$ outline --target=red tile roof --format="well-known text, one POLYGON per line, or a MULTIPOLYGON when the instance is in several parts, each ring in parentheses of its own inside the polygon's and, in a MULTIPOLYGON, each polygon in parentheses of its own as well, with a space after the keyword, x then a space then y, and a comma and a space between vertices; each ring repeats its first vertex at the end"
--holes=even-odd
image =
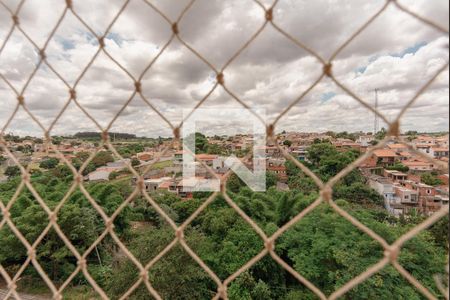
POLYGON ((447 152, 450 150, 447 148, 432 148, 433 151, 438 152, 447 152))
POLYGON ((409 148, 405 145, 403 144, 392 144, 388 145, 388 148, 393 149, 402 149, 406 148, 404 149, 409 148))
POLYGON ((406 166, 428 166, 426 167, 430 166, 430 163, 425 162, 421 161, 405 161, 402 163, 406 166))
POLYGON ((273 171, 286 171, 286 167, 284 166, 270 166, 269 165, 268 170, 273 171))
POLYGON ((378 157, 397 157, 397 155, 394 151, 387 149, 379 149, 374 151, 374 155, 378 157))
POLYGON ((218 158, 218 156, 216 155, 203 154, 199 154, 195 156, 197 157, 196 158, 200 160, 213 160, 218 158))
POLYGON ((168 181, 166 182, 162 182, 164 183, 160 184, 158 188, 161 189, 169 189, 172 184, 172 182, 168 181))

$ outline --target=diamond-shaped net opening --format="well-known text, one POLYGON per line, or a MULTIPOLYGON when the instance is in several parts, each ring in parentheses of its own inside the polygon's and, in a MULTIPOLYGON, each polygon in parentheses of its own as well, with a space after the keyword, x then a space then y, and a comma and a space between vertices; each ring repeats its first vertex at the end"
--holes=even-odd
MULTIPOLYGON (((171 291, 177 288, 177 280, 194 280, 186 291, 189 299, 200 298, 226 299, 237 297, 258 297, 266 287, 248 277, 253 272, 265 272, 258 269, 258 261, 271 259, 281 272, 288 272, 291 279, 308 288, 303 294, 293 291, 289 297, 296 299, 315 296, 321 299, 336 299, 348 293, 347 297, 358 294, 360 285, 373 286, 373 293, 359 296, 366 299, 384 297, 375 292, 381 281, 390 279, 400 285, 407 281, 427 299, 437 299, 437 289, 446 294, 442 284, 432 285, 413 269, 406 270, 401 263, 425 254, 414 248, 427 238, 420 233, 442 219, 448 214, 448 204, 406 231, 390 236, 364 222, 364 217, 353 213, 347 203, 338 200, 339 190, 332 189, 339 181, 344 180, 375 151, 387 144, 387 138, 363 155, 350 161, 334 176, 319 178, 308 165, 301 163, 276 142, 275 128, 326 78, 358 104, 387 124, 387 135, 398 138, 412 152, 445 169, 446 165, 415 149, 408 140, 401 140, 399 130, 402 118, 407 112, 448 67, 448 62, 441 61, 426 81, 405 101, 400 112, 387 116, 344 80, 334 76, 334 61, 365 32, 370 31, 371 25, 392 10, 414 19, 435 34, 448 35, 448 30, 429 17, 423 17, 398 0, 383 0, 372 15, 358 15, 360 25, 334 45, 326 45, 326 53, 316 51, 327 38, 320 38, 311 46, 306 41, 310 38, 294 33, 295 29, 284 27, 283 16, 279 19, 278 7, 287 5, 288 1, 243 0, 238 9, 259 8, 259 14, 248 16, 259 22, 257 26, 246 26, 245 33, 236 40, 233 35, 218 36, 235 45, 219 53, 198 45, 199 36, 183 35, 183 29, 198 21, 196 0, 184 1, 182 9, 170 15, 166 13, 169 2, 144 0, 103 2, 57 1, 57 6, 41 5, 40 10, 52 11, 51 17, 39 21, 42 26, 22 22, 23 14, 35 14, 27 5, 31 0, 17 2, 0 0, 1 19, 6 22, 8 28, 0 43, 0 56, 18 57, 13 62, 27 76, 15 81, 10 72, 0 73, 2 87, 15 104, 9 107, 1 129, 0 144, 4 156, 17 166, 10 183, 17 186, 15 194, 1 196, 0 242, 11 239, 10 245, 16 245, 13 267, 4 268, 5 260, 0 252, 0 274, 6 284, 6 297, 20 298, 18 291, 21 281, 31 274, 38 274, 53 299, 61 299, 69 285, 83 283, 90 287, 85 291, 73 291, 107 299, 114 290, 126 297, 172 298, 171 291), (193 110, 203 106, 214 92, 219 91, 228 96, 239 106, 249 109, 253 105, 233 89, 239 83, 226 76, 231 67, 246 73, 245 66, 240 66, 240 56, 250 57, 257 52, 259 39, 283 40, 291 45, 276 51, 305 52, 315 59, 298 66, 314 69, 319 76, 305 79, 306 84, 299 90, 289 91, 280 111, 272 112, 274 122, 266 125, 269 138, 291 165, 288 172, 309 179, 309 184, 300 188, 316 191, 316 197, 301 201, 293 214, 279 221, 279 226, 263 227, 265 220, 254 220, 249 216, 254 207, 237 199, 227 182, 233 177, 226 173, 224 187, 220 192, 204 195, 198 203, 180 204, 178 214, 158 198, 145 183, 164 161, 164 154, 140 169, 127 162, 114 179, 115 186, 102 185, 86 186, 82 180, 97 163, 101 165, 113 158, 126 158, 133 150, 115 142, 111 128, 133 111, 127 109, 132 101, 139 101, 163 122, 174 138, 167 149, 180 142, 180 132, 184 123, 169 116, 165 102, 158 99, 158 76, 174 76, 163 71, 157 63, 170 57, 172 45, 176 43, 198 60, 198 72, 210 73, 210 79, 202 92, 195 95, 198 101, 191 106, 193 110), (330 254, 338 262, 354 268, 351 272, 340 274, 332 287, 314 277, 314 270, 302 270, 303 260, 315 258, 301 253, 285 253, 277 247, 290 242, 321 251, 332 245, 314 245, 314 234, 334 234, 325 231, 307 235, 311 228, 302 228, 302 223, 318 217, 318 226, 327 221, 320 216, 321 211, 343 220, 346 229, 333 228, 334 233, 358 236, 367 247, 376 247, 381 254, 355 267, 351 252, 330 254), (249 230, 249 239, 256 238, 262 250, 235 264, 233 269, 217 271, 214 265, 214 257, 204 257, 199 253, 208 246, 200 235, 190 234, 188 226, 196 226, 196 218, 209 209, 221 211, 216 201, 226 203, 249 230), (46 158, 48 164, 60 163, 54 175, 72 174, 70 188, 66 190, 56 189, 60 182, 39 182, 34 180, 31 165, 24 165, 10 150, 6 132, 20 111, 42 131, 47 149, 53 155, 46 158), (75 107, 100 133, 98 147, 91 155, 80 153, 74 157, 69 157, 54 145, 59 142, 51 137, 61 118, 75 107), (145 34, 145 26, 157 26, 162 29, 148 61, 135 61, 132 53, 121 53, 118 44, 125 42, 111 32, 128 16, 129 10, 139 11, 140 20, 127 31, 145 34), (79 60, 65 70, 54 67, 55 56, 60 52, 53 40, 63 39, 64 50, 70 50, 75 41, 59 33, 61 28, 81 26, 87 34, 82 42, 90 45, 89 60, 79 60), (41 113, 34 105, 42 95, 33 92, 42 80, 41 72, 50 73, 59 113, 43 123, 41 113), (97 75, 105 71, 104 64, 114 65, 114 72, 102 75, 121 78, 123 85, 120 91, 112 91, 108 85, 92 90, 97 75), (113 286, 106 285, 116 272, 105 267, 111 260, 121 271, 130 273, 131 282, 118 282, 113 286), (128 238, 140 230, 147 232, 150 249, 136 249, 128 238), (136 208, 131 226, 120 231, 114 228, 129 213, 129 205, 136 208), (108 5, 112 8, 99 24, 91 12, 97 6, 108 5), (25 51, 34 52, 34 61, 22 61, 21 54, 12 51, 17 43, 22 43, 25 51), (91 109, 97 105, 115 106, 114 113, 96 115, 91 109), (72 273, 60 274, 59 260, 70 257, 72 273), (136 188, 130 190, 120 184, 120 177, 135 180, 136 188), (40 222, 41 232, 30 232, 26 222, 40 222), (239 295, 241 287, 251 286, 252 295, 239 295), (165 286, 164 276, 172 276, 173 287, 165 286), (140 222, 144 215, 153 219, 151 223, 140 222), (173 267, 182 263, 185 267, 182 272, 173 267), (112 188, 123 197, 112 197, 112 188), (300 233, 288 241, 296 229, 300 233), (43 190, 48 197, 40 197, 43 190), (153 231, 160 233, 156 239, 153 231)), ((224 241, 223 252, 229 247, 245 253, 245 247, 224 241)), ((256 209, 263 207, 264 199, 254 199, 256 209)), ((357 258, 363 254, 351 245, 347 245, 357 258)), ((231 22, 240 22, 231 12, 228 17, 231 22)), ((323 26, 324 34, 333 34, 332 29, 323 26)), ((208 11, 200 11, 204 18, 208 18, 208 11)), ((208 27, 201 34, 212 35, 208 27)), ((296 199, 284 199, 287 205, 296 199)), ((344 237, 334 236, 328 242, 344 237)))

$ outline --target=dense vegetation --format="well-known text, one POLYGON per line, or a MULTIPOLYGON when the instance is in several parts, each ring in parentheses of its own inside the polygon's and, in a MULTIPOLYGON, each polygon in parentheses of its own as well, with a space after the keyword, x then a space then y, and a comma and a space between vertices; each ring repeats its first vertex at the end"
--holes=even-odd
MULTIPOLYGON (((239 157, 242 157, 249 153, 247 149, 236 150, 232 153, 231 149, 226 149, 226 148, 215 143, 210 143, 205 135, 201 133, 197 132, 194 137, 195 141, 195 153, 198 154, 224 155, 227 155, 233 154, 239 157)), ((220 141, 224 140, 220 137, 216 136, 212 139, 216 141, 220 141)))
MULTIPOLYGON (((79 132, 74 135, 75 138, 84 139, 101 139, 101 133, 95 132, 79 132)), ((126 140, 129 139, 135 139, 137 138, 136 135, 132 134, 124 133, 116 133, 110 132, 108 133, 110 138, 114 138, 126 140)))
MULTIPOLYGON (((280 257, 328 295, 383 257, 383 250, 380 245, 337 214, 324 203, 277 239, 276 251, 280 257)), ((185 233, 187 243, 223 281, 263 249, 263 242, 250 226, 231 208, 222 197, 218 198, 194 220, 185 233)), ((267 234, 271 234, 318 198, 317 188, 311 180, 291 164, 287 162, 290 191, 284 192, 275 190, 273 175, 268 175, 270 189, 265 193, 254 193, 233 176, 228 183, 229 195, 242 210, 254 220, 267 234)), ((396 219, 388 215, 382 206, 382 198, 365 184, 363 176, 356 170, 336 185, 334 193, 336 203, 391 243, 424 219, 420 217, 396 219)), ((114 223, 117 235, 144 266, 174 239, 174 232, 142 196, 137 196, 132 204, 120 213, 114 223)), ((150 269, 149 278, 156 290, 166 299, 211 299, 217 290, 214 283, 189 255, 178 245, 150 269)), ((230 299, 317 299, 314 295, 269 257, 266 257, 230 284, 228 294, 230 299)), ((406 244, 399 259, 400 263, 440 299, 432 275, 445 273, 448 219, 440 222, 406 244)), ((117 300, 137 280, 139 272, 108 234, 88 255, 89 272, 110 297, 117 300)), ((58 215, 58 225, 80 253, 84 253, 105 229, 102 219, 78 188, 68 196, 58 215)), ((398 274, 393 267, 389 266, 345 295, 344 299, 423 299, 420 293, 398 274)), ((52 228, 42 240, 37 252, 38 261, 56 284, 61 285, 76 268, 76 260, 52 228)), ((12 221, 31 244, 36 240, 48 224, 48 217, 29 190, 23 190, 10 209, 12 221)), ((311 147, 308 166, 323 180, 330 179, 358 156, 352 151, 341 153, 328 143, 319 143, 311 147)), ((72 178, 70 172, 61 172, 55 177, 58 167, 52 170, 33 173, 32 179, 33 186, 52 210, 69 191, 72 178)), ((110 216, 133 191, 129 182, 86 184, 87 191, 104 210, 110 216)), ((192 201, 182 201, 174 194, 160 193, 151 196, 177 224, 183 223, 203 202, 208 195, 198 193, 192 201)), ((27 258, 26 250, 6 224, 0 231, 0 263, 13 275, 27 258)), ((13 177, 9 182, 0 185, 0 198, 5 205, 12 198, 20 181, 19 177, 13 177)), ((24 271, 20 285, 45 285, 31 265, 24 271)), ((150 299, 144 285, 132 295, 131 299, 150 299)), ((88 285, 86 280, 80 273, 72 280, 72 286, 88 285)))
POLYGON ((393 170, 406 173, 407 172, 409 171, 409 167, 406 166, 400 163, 396 163, 396 164, 392 166, 389 166, 385 169, 389 170, 393 170))
POLYGON ((421 176, 421 178, 422 182, 429 185, 434 186, 436 186, 444 184, 442 180, 440 179, 435 175, 431 173, 426 173, 421 176))

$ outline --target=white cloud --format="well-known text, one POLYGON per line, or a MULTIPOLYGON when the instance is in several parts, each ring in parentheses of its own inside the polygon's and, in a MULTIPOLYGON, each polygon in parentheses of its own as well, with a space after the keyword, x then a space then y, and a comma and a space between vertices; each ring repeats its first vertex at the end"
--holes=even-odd
MULTIPOLYGON (((380 89, 380 110, 391 121, 415 93, 448 59, 448 38, 392 6, 361 35, 354 40, 334 61, 334 72, 338 79, 369 103, 373 103, 375 87, 380 89)), ((273 120, 284 108, 295 100, 320 74, 322 67, 315 58, 295 45, 269 25, 263 32, 225 71, 226 85, 250 107, 266 109, 269 120, 273 120)), ((251 0, 198 0, 182 19, 179 26, 182 37, 217 68, 221 68, 264 22, 264 11, 251 0)), ((294 0, 281 0, 275 11, 275 21, 281 27, 326 58, 383 5, 385 1, 339 0, 298 1, 294 0)), ((143 77, 142 88, 145 97, 176 126, 181 120, 181 113, 184 108, 193 108, 208 92, 214 84, 214 72, 179 42, 174 41, 143 77)), ((112 28, 105 42, 107 50, 134 78, 138 78, 172 35, 170 25, 142 0, 132 0, 112 28)), ((280 123, 278 129, 310 131, 329 130, 372 130, 374 115, 325 78, 305 99, 292 109, 280 123)), ((100 54, 76 87, 79 102, 103 127, 107 126, 134 92, 133 79, 104 54, 100 54)), ((93 36, 69 11, 46 49, 48 61, 70 86, 74 84, 98 50, 98 43, 93 36)), ((25 92, 26 105, 46 127, 51 124, 69 98, 68 87, 44 65, 36 74, 25 92)), ((430 130, 448 130, 448 71, 445 71, 403 119, 403 129, 430 130)), ((0 72, 20 92, 39 58, 36 51, 20 32, 16 30, 0 54, 0 72)), ((64 8, 59 0, 27 0, 19 16, 23 29, 39 46, 43 45, 64 8)), ((136 97, 113 125, 114 130, 152 136, 172 134, 168 127, 142 99, 136 97)), ((103 33, 124 2, 116 0, 74 1, 74 9, 98 35, 103 33)), ((95 125, 72 103, 51 133, 72 133, 87 129, 96 130, 95 125)), ((412 10, 445 25, 448 16, 448 2, 443 0, 421 1, 406 0, 401 2, 412 10)), ((16 105, 15 96, 4 82, 0 80, 0 126, 4 125, 16 105)), ((153 0, 153 4, 175 21, 188 0, 153 0)), ((39 128, 22 111, 7 130, 19 133, 40 134, 39 128)), ((205 103, 205 107, 216 105, 241 107, 220 86, 205 103)), ((4 8, 0 7, 0 46, 12 23, 10 17, 4 8)), ((6 4, 14 10, 18 0, 7 0, 6 4)))

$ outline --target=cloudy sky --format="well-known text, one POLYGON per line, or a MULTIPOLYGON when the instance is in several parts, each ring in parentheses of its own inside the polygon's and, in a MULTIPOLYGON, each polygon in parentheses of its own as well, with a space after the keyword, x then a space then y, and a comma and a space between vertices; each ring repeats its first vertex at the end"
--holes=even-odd
MULTIPOLYGON (((334 71, 337 78, 369 103, 374 103, 374 89, 379 89, 379 110, 391 121, 415 93, 448 59, 448 37, 392 6, 336 58, 334 71)), ((269 123, 320 76, 322 67, 316 59, 269 26, 224 72, 227 87, 254 110, 264 109, 269 123)), ((264 21, 264 11, 251 0, 197 0, 179 24, 181 37, 219 70, 258 29, 264 21)), ((348 37, 384 4, 384 0, 280 0, 274 12, 275 21, 282 28, 327 59, 348 37)), ((141 80, 143 94, 174 126, 180 122, 184 110, 194 107, 215 85, 215 74, 209 67, 175 39, 141 80)), ((105 39, 106 50, 137 79, 146 67, 168 41, 172 31, 167 22, 142 0, 131 0, 105 39)), ((324 79, 305 99, 294 107, 279 123, 278 130, 313 131, 340 130, 357 131, 373 131, 374 115, 328 80, 324 79)), ((79 102, 98 122, 100 126, 106 127, 134 92, 134 81, 110 59, 102 51, 76 87, 79 102)), ((69 11, 49 44, 46 53, 49 64, 72 86, 98 49, 98 41, 69 11)), ((447 70, 406 114, 402 124, 402 130, 439 131, 447 130, 449 125, 448 72, 447 70)), ((45 65, 40 67, 24 94, 26 105, 45 127, 49 126, 68 100, 68 87, 45 65)), ((21 90, 38 62, 37 49, 16 29, 0 54, 0 72, 17 90, 21 90)), ((38 46, 42 47, 64 9, 65 0, 27 0, 19 13, 20 25, 38 46)), ((113 125, 111 130, 146 136, 170 135, 169 126, 137 95, 113 125)), ((98 35, 102 35, 125 1, 121 0, 102 0, 88 1, 74 0, 74 9, 98 35)), ((53 128, 52 134, 71 134, 81 131, 98 131, 97 127, 72 102, 53 128)), ((423 16, 447 27, 449 9, 447 0, 406 0, 400 2, 423 16)), ((20 134, 42 135, 41 129, 21 109, 5 132, 20 134)), ((15 95, 4 81, 0 79, 0 127, 4 126, 17 102, 15 95)), ((219 86, 204 104, 204 108, 242 107, 219 86)), ((174 21, 189 0, 149 0, 174 21)), ((8 11, 0 5, 0 47, 4 41, 12 22, 8 11)), ((16 9, 19 0, 1 0, 12 10, 16 9)), ((216 121, 231 130, 234 124, 218 117, 216 121)), ((260 1, 268 6, 272 1, 260 1)))

